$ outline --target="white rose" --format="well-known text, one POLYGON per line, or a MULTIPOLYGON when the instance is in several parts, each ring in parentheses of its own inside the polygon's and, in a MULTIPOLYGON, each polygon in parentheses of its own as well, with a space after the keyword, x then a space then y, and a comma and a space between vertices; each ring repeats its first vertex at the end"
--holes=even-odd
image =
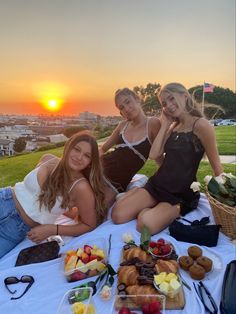
POLYGON ((201 186, 200 182, 193 182, 190 187, 193 191, 194 192, 200 191, 200 186, 201 186))
POLYGON ((225 176, 229 178, 236 178, 232 173, 224 173, 225 176))
POLYGON ((99 294, 101 295, 99 296, 103 299, 101 300, 105 300, 105 301, 110 299, 112 295, 111 290, 112 292, 112 288, 110 286, 106 285, 104 285, 102 289, 99 294))
POLYGON ((215 177, 215 180, 220 184, 224 184, 226 182, 226 178, 225 178, 224 174, 220 174, 219 176, 215 177))
POLYGON ((122 236, 122 240, 126 243, 128 243, 132 241, 133 241, 133 237, 131 233, 124 233, 122 236))
POLYGON ((205 175, 204 181, 207 185, 208 184, 212 178, 212 176, 208 175, 206 177, 205 175))

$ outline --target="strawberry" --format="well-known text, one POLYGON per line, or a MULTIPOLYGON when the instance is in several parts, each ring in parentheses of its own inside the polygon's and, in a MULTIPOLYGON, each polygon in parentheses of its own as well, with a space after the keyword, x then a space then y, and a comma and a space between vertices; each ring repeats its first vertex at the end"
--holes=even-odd
POLYGON ((156 242, 151 241, 149 245, 151 248, 155 248, 156 246, 156 242))
POLYGON ((95 255, 90 255, 89 257, 89 261, 91 261, 99 258, 95 255))
POLYGON ((157 240, 157 243, 161 244, 165 244, 165 240, 161 238, 157 240))
POLYGON ((89 256, 91 253, 91 249, 94 249, 92 247, 88 245, 84 245, 84 249, 83 247, 85 254, 86 252, 89 256))
POLYGON ((159 314, 160 308, 160 302, 156 300, 157 301, 151 301, 153 302, 149 303, 149 313, 154 313, 158 312, 159 314))
POLYGON ((144 303, 142 306, 142 310, 143 314, 150 314, 149 309, 149 304, 148 303, 144 303))
POLYGON ((119 310, 118 314, 130 314, 131 313, 129 309, 125 307, 123 307, 119 310))
POLYGON ((169 254, 171 252, 171 248, 169 244, 166 244, 162 246, 162 254, 165 255, 169 254))
POLYGON ((76 281, 81 280, 86 278, 86 274, 83 273, 79 271, 78 271, 74 272, 74 273, 70 275, 70 279, 71 283, 72 281, 76 281))
POLYGON ((155 255, 160 255, 160 249, 158 248, 154 248, 154 250, 152 250, 152 253, 155 255))

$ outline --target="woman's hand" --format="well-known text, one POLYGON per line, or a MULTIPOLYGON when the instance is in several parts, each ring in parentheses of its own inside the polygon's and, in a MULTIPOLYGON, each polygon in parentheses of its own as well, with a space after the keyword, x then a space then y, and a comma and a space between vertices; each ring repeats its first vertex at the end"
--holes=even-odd
POLYGON ((43 224, 45 225, 40 225, 32 228, 27 234, 28 238, 33 242, 37 243, 37 244, 45 240, 50 236, 56 234, 56 225, 48 224, 43 224))
POLYGON ((172 117, 167 113, 166 114, 165 108, 163 108, 161 114, 160 119, 162 127, 163 126, 164 126, 168 129, 173 122, 175 122, 175 119, 172 117))

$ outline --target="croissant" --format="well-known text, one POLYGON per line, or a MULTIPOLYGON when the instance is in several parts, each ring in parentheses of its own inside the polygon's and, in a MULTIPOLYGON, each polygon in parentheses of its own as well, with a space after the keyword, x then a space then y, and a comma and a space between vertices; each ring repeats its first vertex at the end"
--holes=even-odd
POLYGON ((178 263, 174 260, 163 260, 159 259, 161 260, 157 260, 155 267, 157 273, 163 272, 172 273, 177 273, 179 268, 179 267, 178 263))
POLYGON ((123 256, 126 261, 128 261, 136 257, 140 259, 140 261, 145 262, 151 261, 152 259, 150 255, 149 255, 143 250, 139 247, 132 247, 128 249, 123 251, 123 256))
POLYGON ((118 279, 119 283, 122 283, 126 285, 126 286, 130 285, 134 285, 138 284, 137 277, 138 279, 139 274, 135 266, 133 265, 129 266, 121 266, 118 271, 118 279))
POLYGON ((141 285, 143 286, 137 285, 132 285, 127 287, 126 286, 126 291, 128 294, 129 295, 135 295, 138 297, 134 297, 134 303, 139 306, 143 305, 145 303, 149 303, 158 299, 154 296, 157 295, 158 295, 158 293, 155 288, 150 285, 141 285))

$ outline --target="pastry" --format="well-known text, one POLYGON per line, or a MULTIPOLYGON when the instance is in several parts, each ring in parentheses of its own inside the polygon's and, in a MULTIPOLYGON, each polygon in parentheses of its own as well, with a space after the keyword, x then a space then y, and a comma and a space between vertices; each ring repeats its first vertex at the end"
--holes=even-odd
POLYGON ((135 258, 137 258, 141 261, 143 262, 147 262, 152 260, 151 256, 146 253, 146 252, 139 247, 130 247, 132 248, 123 251, 123 258, 127 261, 131 260, 135 258))
POLYGON ((158 293, 156 289, 153 286, 149 285, 141 285, 143 286, 137 285, 131 285, 133 286, 128 286, 126 289, 126 293, 127 291, 128 295, 137 295, 137 297, 134 297, 134 303, 138 305, 139 306, 143 305, 145 303, 149 303, 156 300, 156 297, 152 297, 151 295, 158 295, 158 293))
POLYGON ((202 280, 205 276, 205 269, 201 266, 197 264, 192 265, 189 269, 189 272, 191 277, 196 280, 202 280))
POLYGON ((200 248, 197 246, 190 246, 188 249, 188 253, 190 257, 191 257, 195 260, 196 259, 200 256, 202 255, 202 251, 201 248, 200 248))
POLYGON ((163 260, 159 259, 161 260, 157 260, 155 267, 156 272, 159 273, 163 272, 170 273, 177 273, 178 271, 179 266, 177 262, 174 260, 163 260))
POLYGON ((118 271, 118 279, 119 283, 122 283, 126 285, 126 286, 130 285, 134 285, 138 284, 138 282, 137 277, 138 279, 139 274, 135 266, 133 265, 129 266, 121 266, 118 271))
POLYGON ((204 268, 206 272, 209 272, 212 268, 212 260, 207 257, 203 256, 201 256, 196 259, 196 263, 204 268))
POLYGON ((187 271, 189 270, 190 266, 192 266, 194 262, 192 258, 193 257, 187 256, 183 256, 179 257, 178 261, 181 268, 187 271))

